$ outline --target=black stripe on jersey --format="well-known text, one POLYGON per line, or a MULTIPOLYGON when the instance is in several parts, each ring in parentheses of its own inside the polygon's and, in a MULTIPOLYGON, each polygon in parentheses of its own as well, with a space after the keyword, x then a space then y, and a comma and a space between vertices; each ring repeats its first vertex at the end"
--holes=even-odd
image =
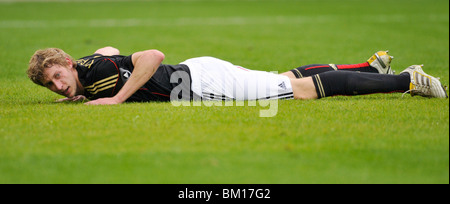
POLYGON ((221 101, 229 100, 233 100, 233 98, 228 97, 224 95, 215 95, 211 93, 209 94, 203 94, 202 98, 204 98, 210 100, 223 100, 221 101))
MULTIPOLYGON (((282 99, 290 99, 294 98, 293 92, 289 92, 289 93, 280 94, 272 96, 264 97, 266 98, 260 98, 256 100, 265 100, 282 99)), ((218 95, 215 95, 211 93, 212 94, 203 94, 203 98, 210 100, 223 100, 221 101, 230 100, 236 100, 223 95, 222 96, 218 95)))
POLYGON ((293 96, 293 92, 288 92, 290 93, 279 94, 274 96, 270 96, 263 98, 257 99, 260 100, 265 100, 280 99, 286 99, 293 98, 294 94, 293 96))

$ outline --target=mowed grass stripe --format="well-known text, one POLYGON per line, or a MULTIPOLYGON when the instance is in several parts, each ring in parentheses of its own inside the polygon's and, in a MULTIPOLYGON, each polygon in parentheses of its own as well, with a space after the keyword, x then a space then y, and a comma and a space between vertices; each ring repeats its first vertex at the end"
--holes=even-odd
MULTIPOLYGON (((191 18, 187 17, 172 19, 140 19, 136 18, 124 19, 102 19, 80 20, 4 20, 0 21, 0 28, 30 28, 69 27, 138 27, 142 26, 146 27, 151 26, 196 26, 200 25, 209 26, 240 25, 271 25, 276 24, 280 25, 299 24, 315 24, 339 22, 348 20, 357 21, 363 21, 369 23, 384 23, 388 22, 395 23, 409 23, 412 21, 408 16, 392 14, 394 15, 369 15, 361 16, 356 19, 348 18, 340 16, 327 15, 305 16, 270 16, 248 17, 237 16, 233 17, 213 17, 191 18)), ((440 22, 449 22, 448 16, 436 14, 436 15, 419 15, 423 21, 440 22)))

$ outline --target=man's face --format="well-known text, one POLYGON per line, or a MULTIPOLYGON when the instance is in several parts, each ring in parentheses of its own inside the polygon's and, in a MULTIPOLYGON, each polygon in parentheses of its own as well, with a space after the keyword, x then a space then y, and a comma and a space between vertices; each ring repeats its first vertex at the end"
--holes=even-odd
POLYGON ((65 66, 55 64, 48 68, 45 68, 44 72, 44 76, 43 83, 45 87, 58 94, 65 96, 69 98, 78 95, 82 94, 82 88, 81 84, 78 79, 78 75, 76 70, 69 66, 65 67, 65 66))

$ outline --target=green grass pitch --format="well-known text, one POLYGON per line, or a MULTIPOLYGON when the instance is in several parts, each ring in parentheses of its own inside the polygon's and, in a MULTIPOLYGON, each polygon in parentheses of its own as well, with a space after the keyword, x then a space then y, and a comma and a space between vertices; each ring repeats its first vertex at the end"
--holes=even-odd
POLYGON ((54 103, 61 97, 33 84, 25 75, 30 56, 38 49, 49 47, 60 47, 77 59, 90 54, 100 47, 115 46, 125 55, 145 49, 159 49, 166 54, 165 64, 175 64, 192 57, 211 56, 221 58, 251 69, 282 72, 305 64, 322 63, 350 64, 364 62, 376 51, 389 49, 395 57, 391 67, 398 73, 411 64, 425 64, 424 70, 431 75, 441 77, 442 84, 449 85, 449 2, 445 0, 387 0, 367 1, 345 0, 269 0, 257 1, 237 0, 105 1, 0 1, 0 183, 449 183, 449 100, 406 96, 402 99, 401 94, 381 94, 353 97, 335 97, 310 101, 279 101, 277 116, 269 118, 261 118, 258 113, 266 107, 254 106, 173 107, 171 103, 147 103, 110 106, 87 106, 82 104, 54 103))

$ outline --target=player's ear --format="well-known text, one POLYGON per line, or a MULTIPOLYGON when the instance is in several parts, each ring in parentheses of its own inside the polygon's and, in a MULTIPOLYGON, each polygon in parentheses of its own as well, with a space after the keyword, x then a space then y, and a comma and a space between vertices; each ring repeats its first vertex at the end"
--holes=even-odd
POLYGON ((65 57, 68 67, 72 68, 73 67, 73 63, 72 60, 66 57, 66 59, 65 57))

